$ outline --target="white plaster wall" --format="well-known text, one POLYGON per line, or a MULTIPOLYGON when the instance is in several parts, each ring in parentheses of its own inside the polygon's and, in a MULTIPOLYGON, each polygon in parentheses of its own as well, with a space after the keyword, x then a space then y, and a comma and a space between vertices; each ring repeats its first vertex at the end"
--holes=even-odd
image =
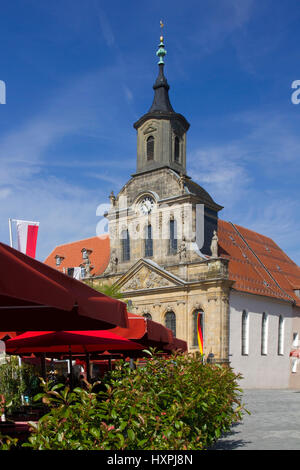
MULTIPOLYGON (((294 307, 293 311, 294 315, 293 320, 293 324, 291 338, 291 350, 295 349, 300 348, 300 307, 294 307), (298 339, 293 341, 294 334, 298 334, 298 339)), ((291 368, 292 371, 293 362, 296 361, 296 369, 291 372, 290 379, 289 388, 296 389, 300 389, 300 359, 294 358, 290 358, 291 368)))
POLYGON ((239 372, 243 375, 243 379, 239 382, 242 388, 289 388, 290 366, 290 360, 289 355, 291 348, 292 324, 293 317, 291 304, 266 297, 231 291, 230 297, 229 354, 229 360, 235 372, 239 372), (241 323, 243 310, 247 310, 249 317, 249 352, 247 356, 241 354, 241 323), (261 332, 262 316, 263 312, 268 313, 268 344, 267 355, 261 355, 261 332), (278 355, 278 324, 280 315, 284 316, 284 355, 278 355))

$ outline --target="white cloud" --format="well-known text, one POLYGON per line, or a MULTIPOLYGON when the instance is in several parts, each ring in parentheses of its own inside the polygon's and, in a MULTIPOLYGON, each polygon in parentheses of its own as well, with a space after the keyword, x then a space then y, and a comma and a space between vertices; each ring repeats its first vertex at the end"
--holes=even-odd
POLYGON ((298 215, 300 211, 300 204, 298 188, 298 182, 300 175, 300 138, 294 126, 293 118, 283 113, 273 114, 258 110, 256 113, 246 113, 228 118, 228 126, 238 120, 242 126, 248 125, 248 132, 240 139, 228 140, 218 145, 208 144, 202 148, 193 150, 188 158, 189 166, 189 173, 207 190, 217 203, 225 207, 220 213, 220 217, 256 231, 272 238, 293 259, 300 264, 299 251, 299 241, 300 221, 298 215))
POLYGON ((110 23, 103 9, 99 7, 99 3, 95 3, 95 9, 96 9, 102 34, 104 38, 107 45, 107 46, 112 47, 115 43, 115 37, 110 23))
POLYGON ((132 92, 126 84, 123 85, 124 91, 125 96, 128 101, 128 102, 132 102, 133 100, 133 94, 132 92))
POLYGON ((221 2, 217 0, 210 0, 209 7, 205 9, 201 12, 203 16, 203 20, 200 28, 197 28, 197 33, 193 33, 190 38, 193 44, 197 44, 199 46, 198 51, 199 54, 208 54, 221 47, 227 37, 247 24, 253 14, 254 0, 245 0, 241 1, 231 0, 226 0, 226 2, 221 2))
MULTIPOLYGON (((92 131, 98 140, 100 150, 102 138, 115 140, 115 126, 119 129, 118 123, 122 115, 120 110, 123 105, 123 113, 126 113, 126 101, 121 90, 114 86, 118 76, 118 67, 99 70, 75 81, 62 90, 35 116, 18 128, 3 136, 0 142, 0 159, 1 163, 0 184, 0 196, 2 203, 0 207, 0 239, 8 244, 8 218, 14 218, 40 221, 37 257, 43 260, 57 244, 63 243, 95 235, 98 220, 94 212, 100 203, 107 202, 108 195, 103 184, 99 184, 99 190, 91 189, 79 180, 78 184, 72 184, 55 172, 53 164, 57 157, 54 148, 66 137, 89 136, 92 131)), ((88 155, 83 155, 83 169, 89 166, 88 155)), ((70 158, 61 165, 74 167, 70 158)), ((103 157, 99 156, 99 164, 106 165, 103 157)), ((121 128, 119 137, 125 133, 121 128)))
MULTIPOLYGON (((16 191, 10 198, 9 205, 1 208, 1 216, 2 222, 7 221, 9 217, 17 218, 28 220, 38 220, 40 224, 38 239, 37 252, 37 257, 42 260, 49 254, 56 245, 75 240, 96 235, 96 225, 98 221, 95 215, 96 207, 102 202, 107 202, 107 197, 104 201, 104 196, 99 190, 99 197, 92 191, 86 190, 77 186, 69 184, 65 181, 51 177, 49 180, 33 181, 26 181, 21 189, 16 191)), ((7 225, 2 223, 1 231, 1 238, 8 243, 8 232, 7 225)))
POLYGON ((216 201, 222 205, 227 205, 234 206, 248 190, 251 182, 251 176, 241 162, 241 156, 245 150, 237 142, 232 144, 221 146, 207 146, 203 149, 199 149, 191 153, 188 160, 191 162, 190 171, 194 179, 204 186, 216 201))
POLYGON ((6 199, 11 193, 11 189, 9 188, 2 187, 4 188, 0 188, 0 200, 2 199, 6 199))
POLYGON ((94 178, 98 180, 107 182, 112 184, 115 192, 117 187, 121 187, 126 181, 122 178, 115 175, 114 172, 109 173, 105 171, 101 173, 89 172, 85 173, 85 176, 89 178, 94 178))

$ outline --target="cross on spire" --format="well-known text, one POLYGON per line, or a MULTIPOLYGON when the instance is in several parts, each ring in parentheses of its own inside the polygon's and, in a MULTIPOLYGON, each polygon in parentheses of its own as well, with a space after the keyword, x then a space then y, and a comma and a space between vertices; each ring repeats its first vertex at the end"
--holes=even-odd
POLYGON ((161 32, 159 48, 156 54, 159 58, 159 62, 158 63, 159 65, 164 64, 164 60, 163 59, 167 52, 164 47, 164 43, 163 41, 164 39, 162 33, 164 25, 161 19, 160 22, 161 32))

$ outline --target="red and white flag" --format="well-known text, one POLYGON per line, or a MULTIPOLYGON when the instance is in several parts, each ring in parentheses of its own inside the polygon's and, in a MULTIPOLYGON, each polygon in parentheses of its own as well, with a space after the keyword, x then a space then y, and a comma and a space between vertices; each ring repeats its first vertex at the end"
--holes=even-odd
POLYGON ((15 220, 16 224, 17 233, 18 241, 18 250, 27 255, 35 259, 36 251, 37 239, 39 224, 39 222, 34 222, 19 220, 15 220))

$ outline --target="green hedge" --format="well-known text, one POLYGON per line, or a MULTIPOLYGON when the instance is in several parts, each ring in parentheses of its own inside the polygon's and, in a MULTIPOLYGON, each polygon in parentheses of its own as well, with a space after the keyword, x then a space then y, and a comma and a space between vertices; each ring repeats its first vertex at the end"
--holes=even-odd
POLYGON ((91 385, 87 385, 87 390, 77 388, 72 391, 59 384, 51 388, 44 382, 44 393, 37 396, 37 400, 41 400, 49 406, 49 413, 42 417, 37 425, 33 425, 33 431, 26 446, 33 449, 90 450, 144 450, 148 449, 167 450, 199 450, 207 448, 217 440, 223 431, 228 431, 233 422, 240 420, 245 409, 241 403, 241 391, 237 384, 238 377, 230 368, 214 365, 202 364, 201 360, 188 355, 178 355, 168 359, 154 356, 150 358, 145 366, 130 371, 129 365, 121 361, 116 369, 106 378, 106 392, 94 393, 91 385))

